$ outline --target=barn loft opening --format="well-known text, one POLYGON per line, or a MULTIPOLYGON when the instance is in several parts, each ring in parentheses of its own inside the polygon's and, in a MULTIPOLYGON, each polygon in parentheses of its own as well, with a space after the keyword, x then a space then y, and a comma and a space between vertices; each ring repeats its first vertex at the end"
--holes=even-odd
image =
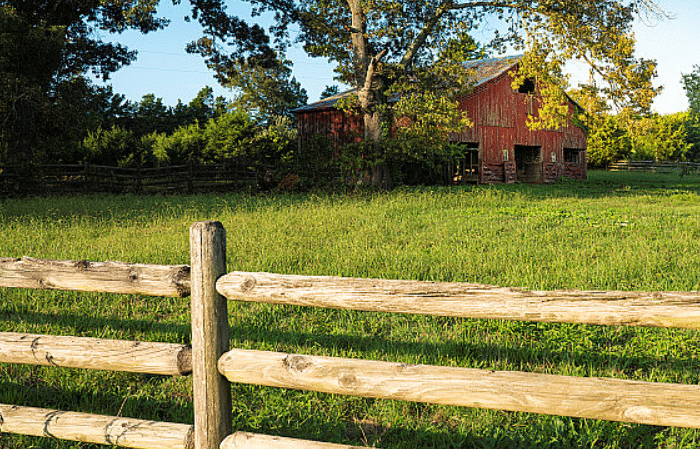
POLYGON ((519 93, 524 94, 534 94, 535 90, 535 84, 533 80, 528 78, 522 83, 518 90, 519 93))

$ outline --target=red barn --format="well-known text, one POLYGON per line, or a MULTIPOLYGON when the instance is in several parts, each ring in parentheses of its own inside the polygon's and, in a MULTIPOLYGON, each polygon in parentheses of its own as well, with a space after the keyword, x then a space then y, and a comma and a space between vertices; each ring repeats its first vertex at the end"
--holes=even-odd
MULTIPOLYGON (((484 183, 507 182, 552 182, 561 177, 586 179, 586 136, 582 130, 569 121, 566 125, 556 130, 531 131, 526 125, 527 115, 536 113, 540 99, 533 82, 527 81, 517 89, 512 88, 512 72, 518 70, 519 56, 472 61, 466 64, 474 71, 474 88, 471 93, 458 99, 459 105, 473 122, 473 126, 450 136, 450 140, 465 145, 465 158, 451 162, 449 169, 449 180, 453 182, 475 182, 484 183)), ((312 136, 320 134, 329 137, 338 144, 350 141, 362 134, 362 117, 346 114, 335 108, 337 101, 352 92, 347 92, 295 110, 301 144, 312 136)), ((567 97, 572 113, 580 106, 567 97)))

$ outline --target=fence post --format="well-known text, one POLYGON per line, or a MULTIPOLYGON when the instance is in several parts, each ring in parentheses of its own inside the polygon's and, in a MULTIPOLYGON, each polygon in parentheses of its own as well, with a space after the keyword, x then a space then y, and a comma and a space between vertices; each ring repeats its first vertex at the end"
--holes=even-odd
POLYGON ((212 221, 193 223, 190 230, 191 270, 191 305, 192 337, 195 449, 218 449, 221 442, 231 433, 232 419, 232 408, 230 384, 218 371, 218 358, 228 350, 228 316, 226 299, 217 293, 215 285, 217 278, 226 273, 226 242, 225 231, 221 223, 212 221))

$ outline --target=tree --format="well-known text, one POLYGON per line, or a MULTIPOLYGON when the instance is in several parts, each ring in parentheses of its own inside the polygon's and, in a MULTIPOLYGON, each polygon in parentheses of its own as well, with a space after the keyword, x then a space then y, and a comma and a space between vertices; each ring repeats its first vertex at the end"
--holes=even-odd
MULTIPOLYGON (((56 138, 65 139, 63 135, 55 136, 57 128, 49 126, 52 117, 63 116, 56 106, 67 102, 59 96, 69 91, 75 95, 76 89, 65 89, 66 83, 76 85, 76 81, 89 84, 85 75, 90 72, 106 80, 113 73, 134 60, 137 54, 120 44, 105 41, 102 37, 130 29, 146 33, 161 29, 168 25, 168 20, 157 15, 158 0, 90 0, 68 1, 28 0, 0 0, 0 158, 17 162, 35 161, 48 156, 40 151, 56 138)), ((237 40, 237 56, 250 58, 262 62, 276 59, 267 37, 260 27, 247 25, 244 21, 226 14, 225 0, 190 0, 191 13, 189 18, 197 20, 202 25, 204 40, 228 36, 237 40)))
POLYGON ((232 68, 217 68, 218 73, 228 73, 227 77, 222 80, 222 84, 233 89, 236 94, 233 104, 237 107, 245 110, 263 124, 268 125, 274 123, 277 117, 286 116, 291 118, 291 110, 300 106, 305 105, 308 99, 306 91, 292 75, 291 62, 284 59, 278 59, 273 63, 265 65, 238 63, 232 68))
POLYGON ((300 31, 298 38, 311 56, 327 58, 336 63, 339 80, 356 89, 356 105, 363 117, 365 138, 371 145, 371 158, 377 161, 373 175, 373 184, 388 186, 391 182, 386 165, 382 162, 386 155, 384 141, 394 122, 388 100, 398 93, 428 92, 432 95, 451 98, 470 89, 467 84, 456 82, 463 76, 457 54, 441 51, 471 35, 476 28, 485 24, 497 30, 490 41, 484 43, 487 49, 500 50, 511 47, 525 52, 515 85, 527 78, 535 80, 543 97, 541 109, 528 120, 531 128, 557 128, 568 118, 568 108, 563 108, 566 83, 562 68, 567 60, 576 59, 586 61, 597 78, 600 93, 619 110, 646 110, 657 91, 650 84, 655 72, 655 62, 634 58, 634 40, 630 27, 635 17, 645 14, 663 14, 652 0, 606 1, 589 0, 569 1, 547 0, 439 0, 428 2, 421 0, 299 0, 294 8, 288 2, 252 1, 260 10, 275 10, 278 18, 277 37, 284 34, 278 31, 291 22, 298 24, 300 31))
POLYGON ((588 163, 592 166, 603 167, 613 162, 627 158, 632 154, 632 139, 626 128, 618 122, 620 122, 618 117, 605 114, 598 117, 594 125, 588 130, 588 140, 587 157, 588 163))
POLYGON ((338 85, 329 85, 324 88, 325 89, 321 92, 320 97, 321 100, 332 97, 339 94, 340 93, 340 89, 338 85))
POLYGON ((665 161, 672 160, 684 160, 692 145, 688 142, 688 133, 687 124, 690 119, 690 114, 685 112, 665 115, 654 115, 636 120, 630 131, 632 136, 632 154, 635 159, 665 161))
POLYGON ((88 70, 105 79, 116 70, 134 59, 135 54, 119 44, 105 43, 98 38, 101 32, 120 32, 131 27, 147 33, 165 26, 166 21, 155 17, 155 2, 140 0, 112 2, 96 0, 73 2, 2 0, 0 6, 0 128, 2 141, 9 152, 8 157, 16 161, 31 160, 41 141, 50 139, 52 129, 45 127, 50 121, 47 117, 56 116, 55 107, 61 100, 60 95, 66 93, 65 85, 77 82, 88 70))
POLYGON ((691 112, 697 115, 700 115, 700 65, 695 65, 693 71, 688 74, 683 74, 683 82, 691 112))

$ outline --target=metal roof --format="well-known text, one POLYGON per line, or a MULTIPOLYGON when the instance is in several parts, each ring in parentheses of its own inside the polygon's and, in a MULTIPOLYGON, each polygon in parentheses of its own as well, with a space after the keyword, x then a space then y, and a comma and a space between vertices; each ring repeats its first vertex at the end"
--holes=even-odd
MULTIPOLYGON (((474 87, 476 87, 498 77, 518 63, 523 55, 516 55, 497 58, 491 58, 466 62, 465 67, 475 70, 472 79, 474 83, 474 87)), ((327 98, 295 109, 290 112, 297 113, 333 109, 339 100, 355 92, 355 88, 327 98)))

